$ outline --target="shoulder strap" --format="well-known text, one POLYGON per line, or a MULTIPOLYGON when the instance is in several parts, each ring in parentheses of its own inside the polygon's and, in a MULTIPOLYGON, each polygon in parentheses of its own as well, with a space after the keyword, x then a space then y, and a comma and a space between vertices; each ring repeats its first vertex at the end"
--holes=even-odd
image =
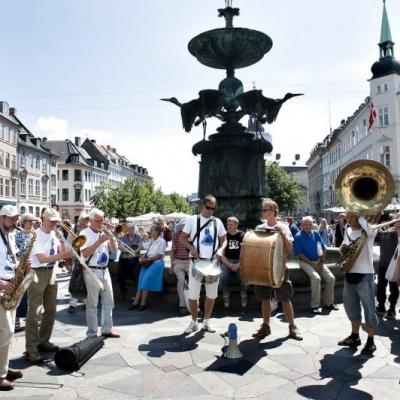
POLYGON ((6 247, 7 251, 7 253, 10 257, 14 265, 16 265, 17 262, 14 254, 7 239, 6 238, 2 230, 0 228, 0 233, 3 241, 6 247))
POLYGON ((199 254, 200 254, 199 245, 200 234, 205 228, 212 219, 207 220, 200 228, 200 215, 201 214, 197 215, 197 226, 196 233, 194 236, 192 242, 191 240, 192 245, 197 239, 197 245, 196 245, 198 253, 199 254))
POLYGON ((211 256, 210 261, 212 261, 217 250, 215 247, 217 240, 217 222, 215 218, 215 217, 210 218, 212 219, 214 230, 214 234, 213 249, 212 258, 211 256))

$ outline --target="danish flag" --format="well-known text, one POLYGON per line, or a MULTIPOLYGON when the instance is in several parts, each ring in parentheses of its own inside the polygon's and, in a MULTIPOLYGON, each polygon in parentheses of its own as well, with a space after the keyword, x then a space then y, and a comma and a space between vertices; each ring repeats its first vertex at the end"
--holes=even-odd
POLYGON ((373 101, 371 104, 371 108, 368 123, 369 121, 368 127, 368 131, 370 131, 372 127, 377 116, 377 114, 376 110, 374 106, 374 105, 373 101))

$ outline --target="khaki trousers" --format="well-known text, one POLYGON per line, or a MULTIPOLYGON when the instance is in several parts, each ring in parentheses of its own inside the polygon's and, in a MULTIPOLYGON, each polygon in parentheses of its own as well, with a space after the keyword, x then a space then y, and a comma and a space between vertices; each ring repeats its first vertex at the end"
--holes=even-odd
POLYGON ((26 338, 26 352, 28 353, 37 352, 40 344, 49 343, 52 332, 56 314, 57 292, 58 287, 57 282, 53 282, 53 269, 33 269, 36 276, 28 288, 28 308, 26 322, 26 330, 25 334, 26 338), (43 305, 44 313, 39 330, 38 322, 38 318, 41 307, 43 305))
POLYGON ((5 310, 0 303, 0 380, 5 379, 8 371, 9 357, 14 330, 16 310, 5 310))
POLYGON ((185 260, 183 260, 175 259, 173 263, 174 272, 178 280, 177 285, 177 289, 179 300, 179 307, 186 307, 186 304, 184 296, 184 291, 185 279, 188 273, 189 269, 189 259, 185 260))
POLYGON ((322 270, 320 273, 316 271, 309 265, 303 261, 300 260, 299 263, 300 268, 308 275, 310 279, 311 291, 311 308, 320 307, 321 287, 321 278, 325 283, 325 287, 323 301, 323 305, 327 306, 334 303, 334 295, 335 277, 331 272, 326 265, 323 265, 322 270))

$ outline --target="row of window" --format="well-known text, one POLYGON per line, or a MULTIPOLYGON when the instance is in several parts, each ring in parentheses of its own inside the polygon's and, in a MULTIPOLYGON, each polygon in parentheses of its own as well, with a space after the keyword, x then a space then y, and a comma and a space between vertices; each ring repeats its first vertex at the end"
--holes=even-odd
POLYGON ((24 213, 28 212, 35 215, 36 217, 40 217, 41 214, 40 207, 35 207, 35 210, 33 206, 29 206, 27 212, 27 208, 25 206, 21 206, 20 209, 20 213, 22 214, 26 214, 24 213))
POLYGON ((0 140, 3 140, 14 145, 18 144, 17 143, 17 132, 15 129, 11 128, 3 123, 0 122, 0 140))
POLYGON ((7 178, 0 177, 0 197, 8 197, 15 198, 16 196, 16 182, 15 180, 11 180, 7 178))
MULTIPOLYGON (((82 202, 82 189, 75 188, 74 191, 74 202, 82 202)), ((69 189, 64 187, 61 191, 61 200, 64 201, 69 201, 69 189)), ((87 189, 85 189, 84 194, 84 201, 86 202, 90 201, 92 195, 92 191, 87 189)), ((60 200, 59 191, 60 189, 57 190, 57 195, 60 200)))
MULTIPOLYGON (((90 172, 92 171, 86 171, 85 169, 84 174, 84 181, 87 182, 91 182, 98 183, 109 180, 106 176, 95 173, 90 172)), ((73 172, 74 181, 78 182, 82 182, 83 178, 82 170, 78 169, 74 169, 73 172)), ((70 170, 66 169, 61 171, 61 179, 64 181, 68 181, 69 179, 70 174, 70 170)), ((58 173, 59 175, 59 170, 58 173)))
POLYGON ((21 196, 26 196, 26 192, 27 184, 28 182, 28 195, 34 197, 38 197, 42 196, 43 199, 47 199, 48 195, 48 186, 47 182, 41 182, 40 180, 36 179, 29 178, 27 181, 26 177, 20 180, 20 192, 21 196))
POLYGON ((2 150, 0 150, 0 167, 4 167, 7 169, 16 169, 16 156, 9 153, 2 150))
POLYGON ((22 151, 20 154, 20 166, 23 167, 33 170, 40 171, 40 169, 43 173, 47 173, 48 167, 48 158, 44 156, 36 155, 22 151))

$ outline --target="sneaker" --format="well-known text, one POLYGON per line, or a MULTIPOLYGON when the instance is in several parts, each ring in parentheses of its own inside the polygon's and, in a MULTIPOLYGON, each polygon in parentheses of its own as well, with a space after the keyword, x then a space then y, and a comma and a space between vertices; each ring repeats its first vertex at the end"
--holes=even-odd
POLYGON ((289 337, 295 340, 296 340, 300 341, 304 339, 303 338, 300 334, 298 327, 295 325, 289 325, 289 337))
POLYGON ((386 310, 385 305, 381 304, 379 304, 376 308, 376 310, 377 314, 382 315, 386 313, 386 310))
POLYGON ((192 320, 189 325, 184 331, 184 334, 189 334, 198 330, 199 329, 197 321, 194 321, 192 320))
POLYGON ((43 363, 43 359, 39 352, 31 352, 26 354, 28 361, 32 364, 41 364, 43 363))
POLYGON ((240 292, 241 301, 241 305, 242 307, 246 307, 248 303, 248 301, 247 292, 240 292))
POLYGON ((13 381, 19 379, 21 379, 23 377, 23 373, 22 372, 17 370, 13 370, 9 369, 7 373, 7 375, 5 379, 9 381, 13 381))
POLYGON ((67 311, 69 312, 67 313, 74 313, 75 311, 75 307, 71 305, 69 306, 67 311))
POLYGON ((319 307, 314 307, 310 308, 310 313, 315 315, 316 314, 320 314, 320 310, 319 307))
POLYGON ((210 322, 206 320, 204 320, 202 326, 202 328, 201 329, 207 332, 211 333, 215 333, 217 331, 215 330, 211 327, 211 326, 210 322))
POLYGON ((359 337, 355 338, 354 339, 351 335, 338 342, 338 345, 341 346, 356 347, 360 345, 361 345, 361 341, 359 337))
POLYGON ((338 307, 334 304, 333 303, 329 305, 324 305, 323 308, 323 310, 330 311, 337 311, 338 309, 338 307))
POLYGON ((13 383, 6 379, 2 378, 0 378, 0 391, 9 391, 14 389, 14 387, 13 383))
POLYGON ((384 318, 391 320, 397 319, 396 318, 396 312, 394 308, 389 308, 386 313, 385 312, 384 318))
POLYGON ((264 323, 262 323, 259 329, 256 333, 252 334, 252 337, 255 338, 262 339, 270 335, 271 333, 271 331, 270 326, 264 323))
POLYGON ((376 345, 373 343, 369 343, 367 342, 361 352, 362 355, 370 356, 374 355, 373 354, 376 350, 376 345))
POLYGON ((48 352, 56 352, 59 348, 59 346, 57 346, 50 342, 46 342, 48 343, 43 343, 38 345, 38 349, 41 351, 48 352))

